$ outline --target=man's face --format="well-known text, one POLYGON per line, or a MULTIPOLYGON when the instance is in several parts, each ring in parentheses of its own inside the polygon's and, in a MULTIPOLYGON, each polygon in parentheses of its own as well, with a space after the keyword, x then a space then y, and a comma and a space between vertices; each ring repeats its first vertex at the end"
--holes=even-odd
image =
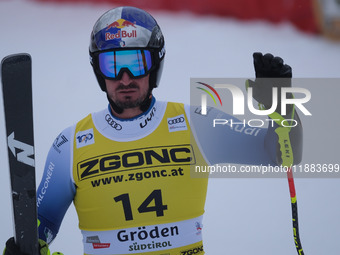
POLYGON ((149 85, 149 75, 141 78, 136 79, 132 78, 125 72, 124 72, 120 80, 105 80, 107 93, 111 100, 118 106, 123 109, 139 107, 146 97, 148 93, 149 85))

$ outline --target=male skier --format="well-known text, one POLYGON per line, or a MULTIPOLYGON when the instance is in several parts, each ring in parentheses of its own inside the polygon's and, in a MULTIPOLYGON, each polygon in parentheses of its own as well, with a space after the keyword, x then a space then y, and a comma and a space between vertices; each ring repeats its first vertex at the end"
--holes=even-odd
MULTIPOLYGON (((219 163, 258 164, 281 165, 283 160, 278 137, 275 131, 279 127, 277 123, 272 127, 260 129, 256 135, 251 135, 228 128, 215 128, 211 125, 206 132, 210 134, 209 139, 205 139, 197 127, 195 133, 191 120, 206 122, 215 118, 230 119, 230 115, 211 108, 204 117, 197 108, 179 103, 157 101, 152 94, 153 89, 159 85, 165 56, 164 38, 160 28, 155 20, 149 13, 135 7, 120 7, 111 10, 102 15, 95 24, 91 36, 89 51, 91 64, 100 87, 106 94, 109 103, 106 109, 89 115, 74 125, 63 130, 54 141, 47 158, 43 177, 37 192, 37 200, 39 225, 39 238, 49 245, 56 236, 63 218, 69 206, 73 202, 78 213, 79 224, 83 237, 84 254, 132 254, 157 255, 204 254, 201 230, 208 178, 190 178, 190 165, 211 165, 219 163), (214 141, 218 149, 212 149, 210 141, 214 141), (192 132, 194 138, 190 139, 192 132)), ((259 80, 264 77, 289 78, 283 86, 290 86, 291 68, 283 63, 282 59, 268 54, 254 53, 254 64, 257 79, 249 84, 254 89, 254 98, 268 109, 271 105, 272 85, 259 80)), ((295 164, 301 160, 302 129, 297 115, 291 106, 284 118, 295 119, 299 125, 289 130, 289 138, 295 164)), ((22 254, 11 238, 7 243, 4 255, 22 254)), ((47 254, 47 250, 45 245, 40 254, 47 254)))

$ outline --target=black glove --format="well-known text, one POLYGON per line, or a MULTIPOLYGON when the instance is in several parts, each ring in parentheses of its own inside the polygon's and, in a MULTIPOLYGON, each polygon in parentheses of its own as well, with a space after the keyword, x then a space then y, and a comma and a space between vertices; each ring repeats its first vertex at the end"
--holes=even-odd
POLYGON ((19 246, 15 244, 14 237, 13 237, 9 239, 8 239, 6 243, 6 247, 3 253, 3 255, 28 255, 26 254, 21 252, 19 246))
MULTIPOLYGON (((272 54, 268 53, 264 55, 256 51, 253 55, 254 65, 256 77, 255 81, 248 80, 248 86, 253 88, 253 98, 259 103, 265 106, 266 110, 267 109, 271 108, 272 104, 273 87, 278 87, 278 102, 277 107, 275 111, 281 113, 281 87, 291 87, 292 70, 290 66, 284 63, 283 59, 279 57, 274 57, 272 54)), ((288 94, 286 98, 292 98, 292 94, 288 94)))
MULTIPOLYGON (((6 243, 6 245, 3 255, 29 255, 20 251, 20 247, 15 243, 14 237, 11 237, 6 243)), ((42 255, 46 255, 50 254, 48 246, 43 240, 39 240, 39 246, 40 254, 42 255)))
POLYGON ((256 78, 292 78, 292 70, 290 66, 284 63, 283 59, 279 57, 274 57, 272 54, 268 53, 264 55, 263 54, 259 52, 254 52, 253 55, 256 78))

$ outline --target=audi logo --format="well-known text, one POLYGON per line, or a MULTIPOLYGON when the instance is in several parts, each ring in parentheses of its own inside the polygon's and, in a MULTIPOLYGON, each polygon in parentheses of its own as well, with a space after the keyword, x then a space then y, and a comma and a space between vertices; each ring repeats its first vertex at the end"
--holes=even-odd
POLYGON ((122 128, 122 126, 118 123, 108 114, 105 117, 105 119, 110 126, 118 131, 120 131, 122 128))
POLYGON ((180 117, 178 118, 169 120, 168 123, 169 125, 173 125, 179 123, 181 123, 185 121, 185 118, 184 117, 180 117))

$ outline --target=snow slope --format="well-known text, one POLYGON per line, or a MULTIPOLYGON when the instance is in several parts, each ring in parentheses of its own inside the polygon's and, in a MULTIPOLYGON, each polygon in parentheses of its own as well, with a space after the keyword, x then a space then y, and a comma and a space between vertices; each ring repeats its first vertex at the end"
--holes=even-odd
MULTIPOLYGON (((37 177, 39 182, 48 149, 56 136, 63 129, 91 112, 99 110, 107 105, 105 95, 100 91, 88 61, 88 45, 91 28, 98 17, 105 11, 113 6, 106 5, 74 4, 63 5, 38 3, 31 1, 5 1, 0 1, 0 57, 19 52, 29 52, 33 58, 33 79, 34 113, 37 177)), ((295 77, 319 77, 326 78, 339 76, 340 45, 320 37, 301 33, 289 24, 272 25, 262 21, 252 22, 240 22, 233 19, 210 17, 200 17, 187 13, 173 14, 165 12, 153 12, 161 27, 166 38, 167 55, 161 85, 155 92, 157 99, 189 103, 189 77, 253 77, 252 55, 253 51, 270 52, 281 57, 292 66, 295 77)), ((221 179, 210 179, 204 224, 204 242, 207 255, 224 254, 246 255, 253 254, 267 255, 271 254, 284 255, 296 253, 294 245, 291 223, 290 199, 286 179, 221 179)), ((340 235, 340 180, 333 178, 306 178, 296 180, 296 184, 299 212, 301 240, 306 254, 311 255, 327 254, 332 255, 339 254, 340 246, 338 239, 340 235)), ((336 108, 339 104, 337 98, 339 87, 334 87, 332 91, 319 89, 317 94, 313 94, 317 105, 326 105, 335 110, 325 115, 327 123, 314 119, 304 119, 305 137, 305 164, 314 155, 322 156, 326 154, 328 142, 337 145, 339 140, 337 129, 338 124, 336 108)), ((0 122, 0 162, 2 162, 2 177, 0 181, 0 200, 1 204, 0 231, 0 248, 13 233, 12 229, 6 142, 3 122, 0 122)), ((51 246, 51 251, 61 251, 67 254, 82 254, 82 241, 77 225, 77 216, 72 205, 64 220, 58 237, 51 246)), ((336 163, 339 148, 331 153, 330 163, 336 163)), ((0 97, 0 120, 3 120, 2 97, 0 97)))

